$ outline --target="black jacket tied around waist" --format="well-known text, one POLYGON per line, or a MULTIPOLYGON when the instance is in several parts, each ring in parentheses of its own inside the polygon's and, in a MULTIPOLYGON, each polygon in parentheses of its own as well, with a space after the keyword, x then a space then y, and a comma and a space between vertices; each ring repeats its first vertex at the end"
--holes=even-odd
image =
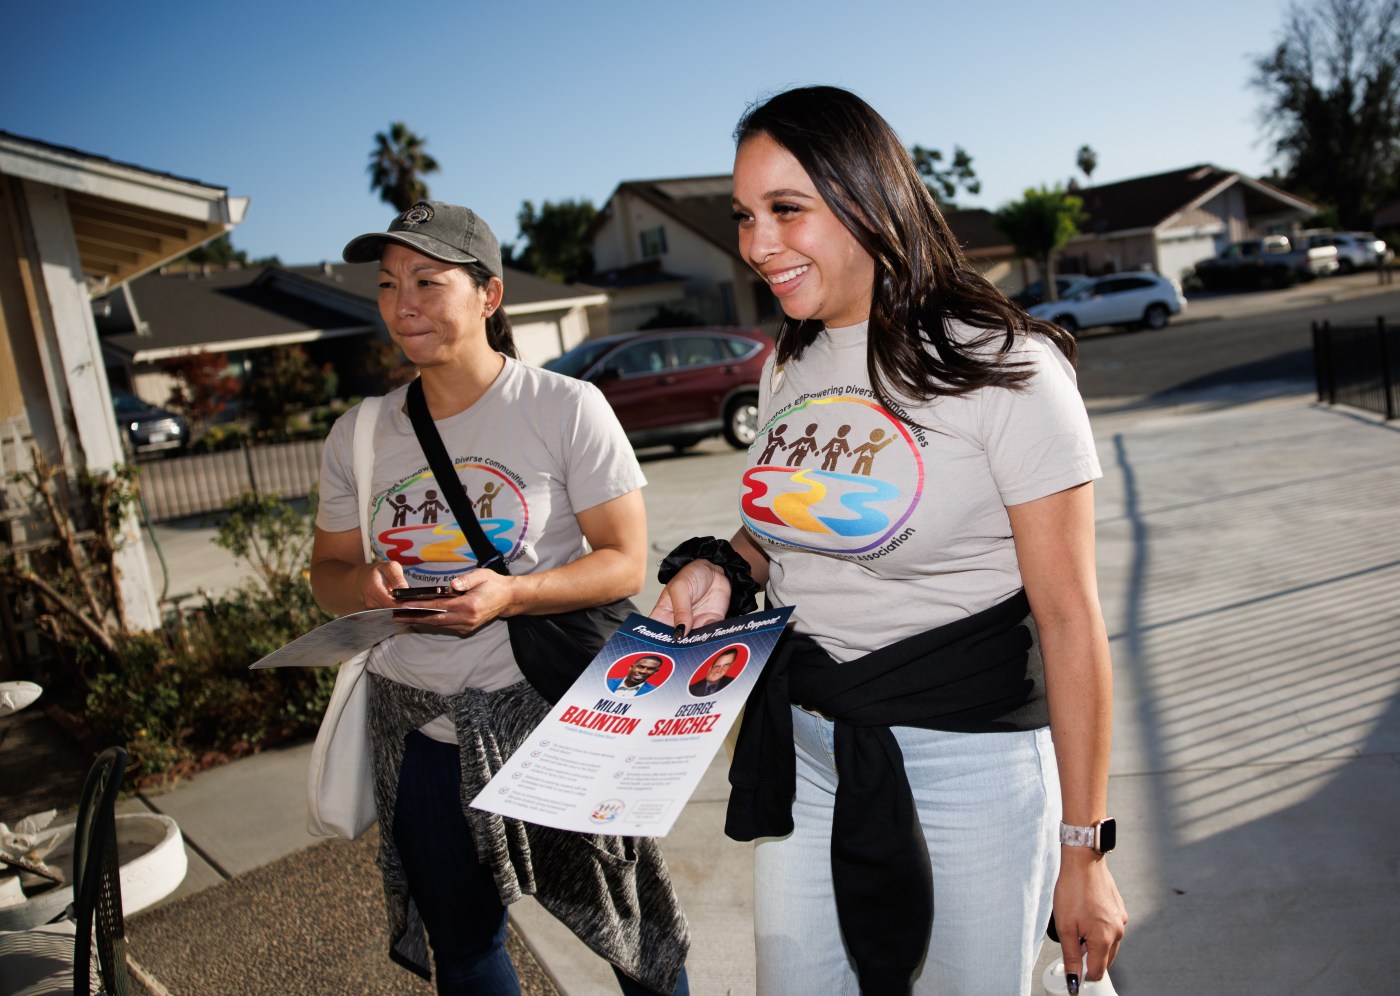
POLYGON ((831 846, 832 875, 839 921, 865 994, 907 993, 924 956, 933 923, 933 886, 929 856, 893 726, 973 733, 1035 730, 1048 724, 1041 659, 1027 597, 1023 590, 1000 603, 966 618, 914 635, 846 663, 837 662, 810 637, 794 631, 786 634, 748 703, 730 772, 731 790, 725 833, 736 841, 785 835, 793 831, 792 805, 796 784, 791 703, 834 720, 837 779, 831 846))

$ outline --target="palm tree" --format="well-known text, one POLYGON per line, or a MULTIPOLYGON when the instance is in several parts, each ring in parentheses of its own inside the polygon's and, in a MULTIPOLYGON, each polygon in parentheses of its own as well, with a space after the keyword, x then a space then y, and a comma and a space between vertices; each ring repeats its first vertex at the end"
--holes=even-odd
POLYGON ((425 150, 426 140, 412 132, 404 122, 393 122, 387 132, 378 132, 374 138, 375 146, 370 155, 370 162, 367 170, 371 175, 371 191, 377 190, 382 201, 395 207, 396 211, 403 212, 415 203, 429 197, 428 187, 421 177, 439 171, 439 165, 425 150))
POLYGON ((1087 181, 1092 182, 1092 175, 1097 165, 1097 154, 1089 145, 1085 144, 1077 152, 1077 166, 1085 174, 1087 181))

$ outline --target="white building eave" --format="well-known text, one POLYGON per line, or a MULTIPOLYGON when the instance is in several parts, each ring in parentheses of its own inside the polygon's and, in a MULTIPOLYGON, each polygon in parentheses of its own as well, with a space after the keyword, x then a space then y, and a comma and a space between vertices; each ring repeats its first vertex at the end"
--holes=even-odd
POLYGON ((507 315, 513 318, 517 316, 553 311, 559 311, 582 307, 603 306, 610 300, 607 293, 532 302, 525 304, 513 304, 508 301, 504 305, 507 315))
POLYGON ((43 189, 65 200, 87 289, 92 296, 105 293, 225 233, 243 221, 250 203, 247 197, 230 197, 224 188, 164 174, 72 150, 0 133, 0 174, 28 184, 37 197, 43 189))
POLYGON ((137 350, 131 357, 134 363, 150 363, 199 352, 219 353, 252 350, 375 333, 378 329, 373 325, 360 325, 325 329, 313 329, 294 332, 188 345, 137 350))
POLYGON ((211 186, 57 148, 32 143, 0 135, 0 172, 61 188, 207 223, 229 226, 241 222, 248 203, 248 198, 230 198, 224 188, 211 186))

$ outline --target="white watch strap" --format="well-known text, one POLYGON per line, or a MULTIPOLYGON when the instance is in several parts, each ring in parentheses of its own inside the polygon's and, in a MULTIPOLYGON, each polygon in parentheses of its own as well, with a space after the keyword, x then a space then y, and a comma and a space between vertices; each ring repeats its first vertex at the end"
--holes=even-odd
POLYGON ((1059 834, 1060 843, 1069 846, 1094 848, 1096 841, 1096 826, 1080 826, 1072 825, 1061 822, 1059 834))

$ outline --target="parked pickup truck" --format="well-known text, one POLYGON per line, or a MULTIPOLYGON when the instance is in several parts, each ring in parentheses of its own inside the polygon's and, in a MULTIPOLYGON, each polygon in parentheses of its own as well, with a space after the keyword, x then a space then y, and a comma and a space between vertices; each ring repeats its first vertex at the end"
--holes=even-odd
POLYGON ((1287 236, 1272 235, 1231 243, 1216 258, 1199 261, 1195 267, 1196 274, 1205 289, 1216 290, 1261 287, 1287 287, 1298 281, 1311 279, 1336 272, 1340 268, 1336 246, 1295 246, 1287 236))

